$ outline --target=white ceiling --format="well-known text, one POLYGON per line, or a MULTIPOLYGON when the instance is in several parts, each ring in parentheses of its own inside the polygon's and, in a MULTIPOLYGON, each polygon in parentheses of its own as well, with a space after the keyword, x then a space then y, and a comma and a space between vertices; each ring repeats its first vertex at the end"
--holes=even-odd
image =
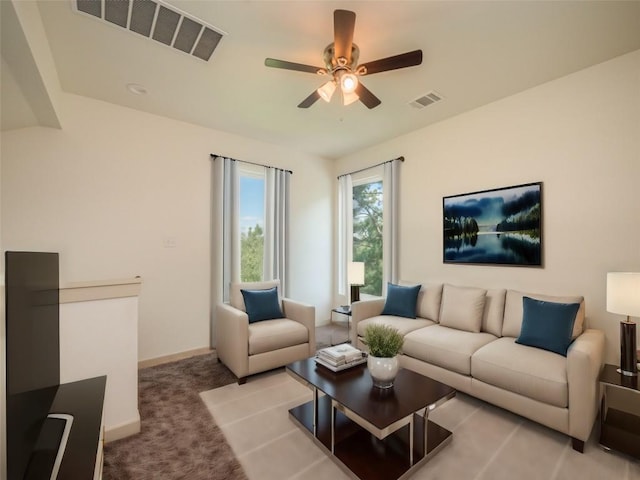
MULTIPOLYGON (((331 158, 336 158, 634 50, 640 49, 640 1, 468 1, 369 1, 347 2, 307 1, 214 1, 168 0, 171 5, 227 33, 208 63, 144 37, 72 10, 73 0, 45 0, 38 4, 63 91, 69 92, 331 158), (264 58, 269 57, 322 67, 322 50, 333 41, 333 10, 337 8, 352 10, 357 14, 354 41, 360 48, 360 63, 422 48, 425 57, 421 66, 361 77, 363 82, 383 103, 371 111, 359 102, 344 108, 337 94, 329 105, 321 100, 307 110, 295 107, 324 81, 315 75, 264 67, 264 58), (417 111, 407 103, 433 89, 445 98, 442 102, 417 111), (149 92, 143 96, 132 95, 124 86, 129 83, 142 84, 149 92)), ((2 89, 4 99, 8 88, 15 87, 3 59, 2 89)), ((3 102, 3 129, 17 126, 12 116, 3 102)), ((15 113, 23 124, 30 118, 15 107, 15 113)))

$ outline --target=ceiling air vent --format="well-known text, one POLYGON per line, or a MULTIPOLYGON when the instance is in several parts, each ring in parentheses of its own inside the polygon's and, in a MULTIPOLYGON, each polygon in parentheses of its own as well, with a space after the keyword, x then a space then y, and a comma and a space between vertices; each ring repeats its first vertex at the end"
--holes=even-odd
POLYGON ((222 37, 225 33, 218 29, 165 3, 161 0, 73 0, 76 11, 91 16, 149 38, 206 61, 210 59, 212 54, 222 37))
POLYGON ((432 91, 408 103, 414 108, 421 109, 437 102, 441 101, 444 98, 440 94, 434 91, 432 91))

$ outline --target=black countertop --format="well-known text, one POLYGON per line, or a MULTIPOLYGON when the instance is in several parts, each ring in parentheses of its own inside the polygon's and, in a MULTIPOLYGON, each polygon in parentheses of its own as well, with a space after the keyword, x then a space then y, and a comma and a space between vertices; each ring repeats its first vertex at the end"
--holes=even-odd
POLYGON ((106 376, 102 376, 63 384, 59 386, 49 413, 69 414, 74 417, 66 448, 57 478, 61 480, 88 480, 93 479, 98 443, 100 438, 106 382, 106 376))

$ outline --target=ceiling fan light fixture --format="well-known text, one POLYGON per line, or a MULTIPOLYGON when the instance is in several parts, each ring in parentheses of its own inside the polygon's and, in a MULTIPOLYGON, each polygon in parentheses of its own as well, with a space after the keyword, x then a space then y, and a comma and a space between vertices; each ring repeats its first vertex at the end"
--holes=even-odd
POLYGON ((316 90, 317 92, 322 99, 327 102, 330 102, 332 96, 336 89, 336 83, 333 81, 329 81, 316 90))
MULTIPOLYGON (((343 98, 343 104, 348 105, 358 100, 364 104, 368 109, 372 109, 381 104, 381 100, 358 81, 360 76, 390 71, 420 65, 423 59, 422 50, 416 50, 368 62, 362 65, 358 64, 360 49, 353 41, 356 13, 348 10, 336 9, 334 13, 334 41, 325 48, 323 54, 324 68, 269 58, 265 58, 265 66, 269 67, 330 76, 331 80, 313 92, 299 104, 298 108, 308 108, 321 98, 329 103, 335 91, 339 85, 343 98)), ((143 0, 135 0, 136 3, 143 0)))
POLYGON ((354 92, 352 92, 348 93, 343 91, 343 105, 346 106, 351 104, 359 100, 359 96, 354 92))
POLYGON ((356 75, 352 73, 343 72, 345 73, 340 74, 340 85, 343 93, 353 93, 356 89, 358 85, 358 79, 356 75))

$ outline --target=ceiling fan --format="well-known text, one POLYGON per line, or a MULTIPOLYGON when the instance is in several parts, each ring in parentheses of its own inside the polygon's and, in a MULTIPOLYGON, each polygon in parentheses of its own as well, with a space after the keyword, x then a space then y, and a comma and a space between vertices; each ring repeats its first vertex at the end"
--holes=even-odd
POLYGON ((422 50, 416 50, 358 65, 359 53, 359 48, 353 41, 356 14, 352 11, 342 10, 334 10, 334 42, 325 48, 323 56, 325 67, 318 67, 269 58, 265 58, 265 66, 329 76, 329 80, 300 103, 298 108, 308 108, 320 98, 328 102, 339 85, 342 94, 344 106, 359 100, 370 109, 374 108, 382 102, 359 81, 359 77, 387 71, 420 65, 422 61, 422 50))

